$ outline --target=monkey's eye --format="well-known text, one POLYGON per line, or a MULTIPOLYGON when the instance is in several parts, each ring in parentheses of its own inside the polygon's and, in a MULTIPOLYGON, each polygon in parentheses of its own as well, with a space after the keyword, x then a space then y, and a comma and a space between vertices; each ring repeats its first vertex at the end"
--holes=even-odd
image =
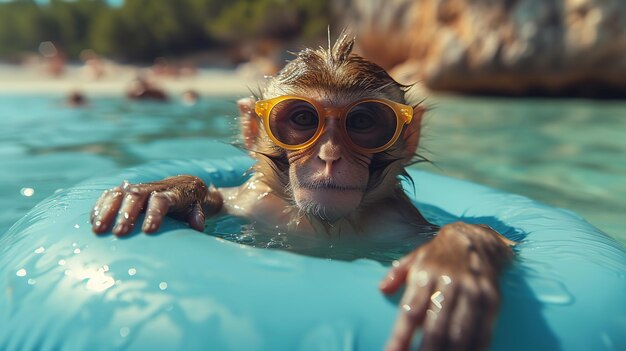
POLYGON ((358 110, 350 112, 346 120, 346 129, 357 132, 362 132, 367 131, 375 125, 375 117, 372 112, 364 109, 358 109, 358 110))
POLYGON ((318 124, 318 118, 316 112, 310 109, 299 109, 293 112, 292 112, 289 119, 297 128, 301 128, 305 129, 312 128, 317 128, 318 124))
POLYGON ((276 138, 279 142, 289 145, 299 145, 305 143, 314 136, 319 124, 318 114, 314 106, 304 100, 296 99, 288 99, 279 103, 271 110, 268 121, 271 135, 276 138))
POLYGON ((358 146, 367 149, 374 149, 383 146, 391 140, 395 134, 397 126, 397 119, 394 110, 385 104, 374 101, 366 101, 356 105, 348 112, 346 120, 346 131, 351 141, 358 146))

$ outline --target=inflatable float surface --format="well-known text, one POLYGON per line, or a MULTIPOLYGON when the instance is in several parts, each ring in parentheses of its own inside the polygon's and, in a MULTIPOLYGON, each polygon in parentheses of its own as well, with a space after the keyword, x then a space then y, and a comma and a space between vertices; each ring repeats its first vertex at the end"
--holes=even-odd
MULTIPOLYGON (((8 350, 324 350, 380 350, 386 341, 396 316, 398 295, 387 299, 376 289, 387 268, 379 262, 363 259, 350 262, 306 256, 284 251, 251 247, 199 233, 174 220, 167 219, 159 235, 136 234, 126 239, 91 234, 88 213, 102 190, 113 187, 125 178, 132 182, 150 181, 178 174, 193 174, 222 187, 239 185, 252 161, 243 155, 226 160, 217 159, 158 162, 131 169, 117 175, 93 179, 61 191, 39 204, 0 238, 0 350, 8 350)), ((487 224, 517 242, 515 263, 504 273, 501 283, 503 299, 490 350, 626 350, 626 252, 622 246, 573 213, 490 188, 421 171, 410 170, 415 186, 407 191, 425 213, 441 213, 430 220, 440 223, 455 220, 487 224)))

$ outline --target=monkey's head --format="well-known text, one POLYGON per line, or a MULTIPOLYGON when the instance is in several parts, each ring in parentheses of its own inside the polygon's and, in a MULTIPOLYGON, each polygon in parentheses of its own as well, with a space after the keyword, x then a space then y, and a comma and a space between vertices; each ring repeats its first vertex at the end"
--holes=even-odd
POLYGON ((408 87, 398 83, 379 66, 352 53, 354 39, 343 34, 331 49, 304 49, 275 76, 268 81, 259 97, 239 100, 243 137, 246 147, 258 161, 254 171, 265 174, 274 173, 267 181, 276 192, 290 201, 301 211, 308 215, 330 222, 357 213, 362 209, 396 195, 400 192, 398 176, 405 174, 404 166, 413 161, 419 140, 421 118, 424 108, 406 106, 405 93, 408 87))

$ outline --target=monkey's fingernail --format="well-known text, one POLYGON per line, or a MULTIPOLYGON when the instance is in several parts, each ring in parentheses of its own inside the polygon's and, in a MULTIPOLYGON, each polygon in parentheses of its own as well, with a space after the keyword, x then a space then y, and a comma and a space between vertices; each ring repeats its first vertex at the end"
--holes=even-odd
POLYGON ((145 233, 150 234, 155 232, 157 228, 156 224, 152 222, 145 223, 142 229, 145 233))
POLYGON ((93 230, 97 232, 98 231, 101 229, 102 225, 101 221, 94 221, 92 224, 92 226, 93 230))
POLYGON ((189 223, 190 227, 198 231, 203 231, 204 229, 204 222, 205 224, 204 216, 194 216, 190 221, 189 223))
POLYGON ((385 277, 379 284, 379 288, 382 290, 387 290, 390 284, 393 280, 393 278, 387 277, 385 277))
POLYGON ((113 232, 117 235, 124 235, 128 233, 130 228, 130 226, 126 224, 119 224, 114 227, 113 232))
POLYGON ((99 220, 97 220, 93 222, 92 230, 97 234, 99 234, 103 233, 105 228, 104 224, 99 220))

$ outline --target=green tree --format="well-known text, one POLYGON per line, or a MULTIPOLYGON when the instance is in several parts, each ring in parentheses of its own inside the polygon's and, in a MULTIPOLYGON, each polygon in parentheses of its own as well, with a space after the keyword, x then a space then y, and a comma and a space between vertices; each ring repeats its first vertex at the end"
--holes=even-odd
POLYGON ((100 12, 109 8, 105 0, 79 0, 73 1, 55 0, 51 0, 48 6, 42 7, 49 18, 49 21, 55 23, 56 27, 56 37, 52 39, 56 42, 71 56, 76 56, 84 49, 90 47, 89 34, 94 19, 100 12))
POLYGON ((25 51, 32 51, 36 50, 43 37, 47 36, 43 33, 49 33, 54 32, 54 24, 45 16, 36 3, 32 0, 19 0, 12 2, 2 4, 0 8, 0 52, 6 55, 10 56, 19 54, 25 51))
POLYGON ((330 23, 329 4, 328 0, 313 1, 299 0, 292 1, 284 0, 237 0, 224 7, 216 20, 206 25, 210 34, 230 40, 243 40, 262 37, 268 37, 282 39, 287 39, 299 36, 303 34, 308 37, 315 37, 323 34, 330 23))
POLYGON ((40 42, 48 40, 55 42, 59 48, 72 58, 76 58, 83 49, 91 48, 102 54, 123 60, 149 61, 159 56, 182 55, 205 50, 216 45, 236 45, 240 42, 263 38, 284 40, 298 37, 311 38, 325 35, 325 30, 330 21, 329 10, 329 0, 310 1, 300 0, 127 0, 119 7, 110 7, 105 0, 51 0, 47 3, 40 4, 34 0, 17 0, 9 2, 0 2, 0 57, 17 56, 24 52, 35 52, 40 42))

